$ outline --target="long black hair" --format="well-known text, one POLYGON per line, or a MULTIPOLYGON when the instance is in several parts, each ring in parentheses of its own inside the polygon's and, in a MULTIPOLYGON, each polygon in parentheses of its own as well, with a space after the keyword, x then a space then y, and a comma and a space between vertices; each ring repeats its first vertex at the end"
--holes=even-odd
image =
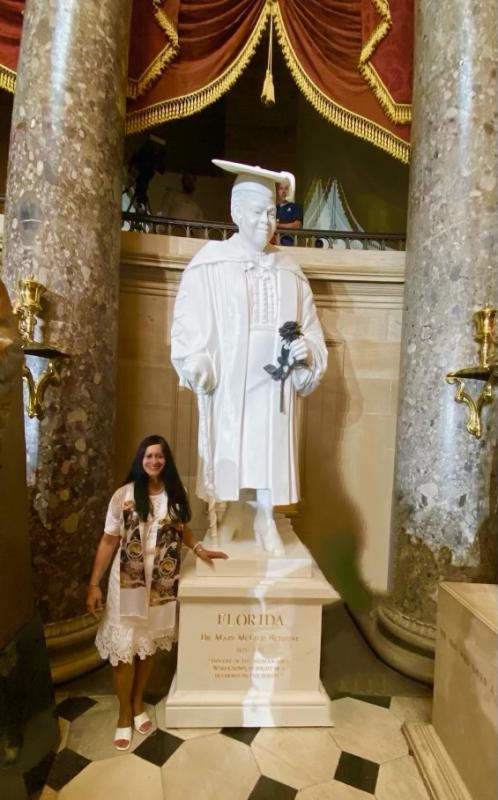
POLYGON ((134 499, 137 512, 141 520, 146 521, 152 510, 148 492, 149 477, 143 467, 143 459, 148 446, 160 444, 165 460, 165 464, 159 476, 164 484, 168 500, 168 514, 173 520, 184 523, 190 522, 191 516, 191 510, 187 495, 178 473, 170 447, 164 438, 159 435, 149 435, 140 442, 128 474, 123 484, 134 482, 134 499))

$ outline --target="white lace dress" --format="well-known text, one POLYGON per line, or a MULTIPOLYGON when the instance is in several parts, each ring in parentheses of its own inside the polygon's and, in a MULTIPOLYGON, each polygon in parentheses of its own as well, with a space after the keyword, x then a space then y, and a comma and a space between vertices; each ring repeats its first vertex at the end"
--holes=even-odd
MULTIPOLYGON (((98 628, 95 643, 101 657, 110 661, 111 665, 116 666, 120 661, 130 663, 137 654, 142 659, 154 654, 157 649, 170 650, 177 637, 176 602, 170 602, 171 611, 170 628, 155 629, 147 619, 120 618, 120 548, 118 547, 111 568, 104 613, 98 628)), ((148 535, 159 514, 164 498, 164 493, 150 496, 153 509, 153 516, 144 526, 144 557, 146 584, 150 588, 155 549, 155 536, 148 535)), ((122 508, 126 487, 122 487, 114 493, 108 508, 105 525, 105 533, 120 537, 122 508)))

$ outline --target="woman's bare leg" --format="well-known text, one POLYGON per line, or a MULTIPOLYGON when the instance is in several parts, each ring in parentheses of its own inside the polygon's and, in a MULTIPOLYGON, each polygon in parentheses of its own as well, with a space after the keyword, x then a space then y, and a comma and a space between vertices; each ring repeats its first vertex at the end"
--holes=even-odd
POLYGON ((143 712, 143 694, 152 670, 154 660, 154 656, 149 656, 142 660, 137 656, 135 659, 135 671, 131 697, 132 701, 132 707, 133 715, 136 716, 143 712))
POLYGON ((135 663, 119 662, 117 666, 113 668, 113 673, 115 689, 119 704, 119 710, 118 727, 130 727, 132 720, 133 704, 132 699, 135 674, 135 663))

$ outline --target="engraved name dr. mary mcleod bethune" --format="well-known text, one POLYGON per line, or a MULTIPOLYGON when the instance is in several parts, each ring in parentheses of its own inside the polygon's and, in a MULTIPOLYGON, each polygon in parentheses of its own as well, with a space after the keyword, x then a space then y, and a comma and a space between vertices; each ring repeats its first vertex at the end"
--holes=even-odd
POLYGON ((228 240, 208 242, 194 257, 185 270, 176 300, 172 330, 172 360, 181 382, 197 394, 199 407, 199 456, 197 493, 203 500, 221 502, 238 501, 241 489, 256 489, 254 532, 257 543, 272 555, 284 555, 284 548, 273 517, 273 506, 297 502, 299 498, 296 395, 307 395, 317 387, 327 365, 327 352, 309 284, 299 266, 288 254, 269 244, 275 230, 275 184, 286 177, 294 184, 293 175, 217 160, 214 164, 237 174, 231 194, 231 215, 239 231, 228 240), (287 323, 295 323, 296 336, 283 351, 279 330, 287 323))

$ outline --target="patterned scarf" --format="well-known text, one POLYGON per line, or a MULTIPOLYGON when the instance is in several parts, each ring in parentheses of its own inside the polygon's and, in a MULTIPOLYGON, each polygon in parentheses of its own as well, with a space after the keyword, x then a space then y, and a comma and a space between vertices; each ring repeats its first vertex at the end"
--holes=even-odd
POLYGON ((149 536, 155 537, 155 552, 150 587, 147 588, 144 559, 145 525, 139 518, 133 497, 133 484, 131 484, 123 504, 121 534, 120 565, 120 613, 122 617, 136 617, 148 619, 154 622, 155 627, 171 627, 172 611, 174 618, 175 606, 174 602, 177 593, 181 556, 183 524, 172 521, 167 515, 167 497, 163 495, 158 516, 150 525, 149 536))

